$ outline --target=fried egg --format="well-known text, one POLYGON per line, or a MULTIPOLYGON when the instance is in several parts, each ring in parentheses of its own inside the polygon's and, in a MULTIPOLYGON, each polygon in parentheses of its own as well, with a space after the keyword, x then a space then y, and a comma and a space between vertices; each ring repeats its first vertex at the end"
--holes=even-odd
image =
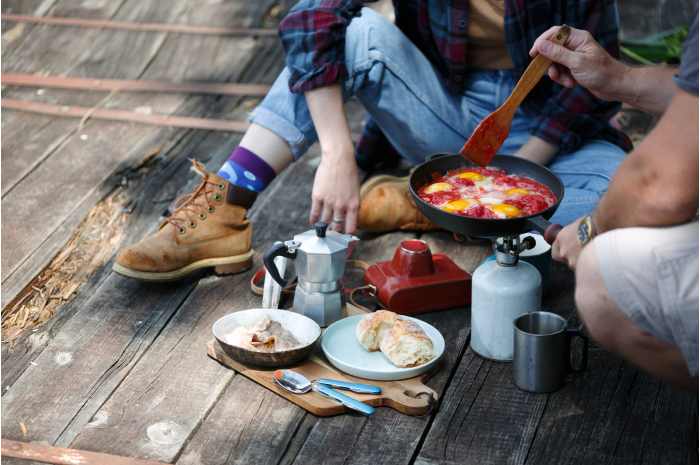
POLYGON ((529 194, 530 192, 529 190, 522 188, 521 188, 515 187, 517 188, 512 188, 505 191, 506 194, 511 195, 516 195, 520 196, 529 194))
POLYGON ((477 201, 470 199, 459 199, 453 200, 448 202, 441 206, 442 209, 452 213, 466 210, 472 206, 476 205, 477 201))
POLYGON ((504 204, 495 204, 487 206, 500 217, 505 218, 510 218, 517 217, 521 215, 521 210, 513 205, 508 204, 504 204))
POLYGON ((435 182, 427 187, 424 192, 427 194, 433 194, 433 193, 449 191, 453 190, 453 186, 446 182, 435 182))
POLYGON ((484 175, 474 172, 470 171, 466 171, 457 175, 458 178, 463 179, 467 179, 473 181, 480 181, 484 179, 484 175))

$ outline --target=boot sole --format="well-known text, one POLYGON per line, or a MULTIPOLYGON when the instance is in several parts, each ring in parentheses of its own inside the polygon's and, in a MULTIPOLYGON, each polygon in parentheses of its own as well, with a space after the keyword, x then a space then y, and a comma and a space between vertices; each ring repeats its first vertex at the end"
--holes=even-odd
POLYGON ((214 267, 214 272, 218 275, 223 275, 239 273, 246 271, 252 267, 254 252, 251 248, 249 252, 235 256, 205 259, 194 262, 186 266, 176 270, 165 272, 149 272, 134 270, 117 263, 113 263, 113 271, 123 276, 147 282, 161 282, 176 281, 186 277, 201 269, 214 267))

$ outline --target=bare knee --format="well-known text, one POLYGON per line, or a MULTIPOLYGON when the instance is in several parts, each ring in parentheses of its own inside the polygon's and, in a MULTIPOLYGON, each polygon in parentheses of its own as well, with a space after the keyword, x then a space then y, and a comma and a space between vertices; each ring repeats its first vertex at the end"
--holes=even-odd
POLYGON ((575 302, 579 315, 591 337, 602 346, 610 350, 615 350, 617 345, 617 336, 614 321, 619 311, 615 309, 615 305, 609 297, 600 272, 594 244, 589 244, 581 253, 576 266, 576 279, 575 302))

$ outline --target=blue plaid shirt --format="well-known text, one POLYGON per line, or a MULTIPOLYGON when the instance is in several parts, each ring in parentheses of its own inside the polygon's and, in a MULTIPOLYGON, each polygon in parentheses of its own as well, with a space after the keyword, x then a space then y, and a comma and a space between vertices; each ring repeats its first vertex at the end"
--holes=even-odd
MULTIPOLYGON (((338 82, 348 75, 344 59, 344 44, 346 27, 366 2, 355 0, 300 0, 280 24, 279 31, 286 54, 286 63, 291 73, 290 90, 299 93, 338 82)), ((586 140, 603 139, 615 143, 626 151, 633 147, 626 135, 610 126, 608 120, 619 110, 620 104, 600 100, 580 86, 570 89, 562 87, 548 79, 543 79, 524 102, 525 108, 540 116, 532 134, 558 146, 564 154, 578 149, 586 140)), ((565 24, 590 31, 599 43, 613 56, 619 56, 617 10, 614 0, 545 1, 505 0, 504 24, 507 48, 516 71, 523 72, 530 60, 529 51, 536 38, 553 24, 565 24)), ((396 25, 425 55, 454 92, 462 93, 470 67, 466 59, 466 49, 469 45, 467 23, 469 19, 469 0, 394 0, 396 25)), ((371 148, 372 140, 382 136, 373 122, 369 121, 359 147, 371 148)))

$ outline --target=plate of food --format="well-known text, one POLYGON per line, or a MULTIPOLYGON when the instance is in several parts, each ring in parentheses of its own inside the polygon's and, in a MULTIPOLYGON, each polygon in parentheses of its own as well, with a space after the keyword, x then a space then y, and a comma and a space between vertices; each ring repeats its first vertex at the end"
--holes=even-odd
POLYGON ((250 309, 231 313, 219 319, 213 324, 212 329, 215 338, 226 354, 240 363, 264 367, 280 367, 292 365, 308 357, 313 350, 321 334, 319 325, 306 316, 291 311, 272 309, 250 309))
POLYGON ((386 381, 406 379, 417 376, 432 369, 444 353, 445 341, 439 331, 431 325, 420 320, 388 311, 382 310, 365 315, 354 315, 335 322, 325 330, 321 343, 322 350, 330 363, 340 370, 351 375, 372 380, 386 381))

